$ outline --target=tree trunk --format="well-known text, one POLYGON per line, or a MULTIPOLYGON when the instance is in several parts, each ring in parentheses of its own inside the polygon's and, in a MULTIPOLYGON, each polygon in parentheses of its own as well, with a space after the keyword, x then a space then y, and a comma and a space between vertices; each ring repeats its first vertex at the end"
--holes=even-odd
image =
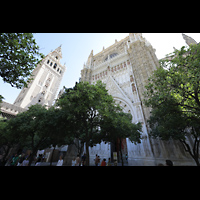
POLYGON ((51 158, 50 162, 50 166, 52 166, 53 157, 55 149, 55 146, 54 149, 53 149, 51 158))
POLYGON ((35 150, 31 153, 30 159, 29 157, 29 162, 28 166, 31 166, 31 164, 33 160, 34 156, 37 151, 37 149, 33 149, 35 150))
POLYGON ((121 146, 122 142, 120 137, 120 152, 122 164, 122 166, 124 166, 122 154, 122 150, 121 146))
POLYGON ((89 166, 89 149, 88 142, 86 142, 86 166, 89 166))
POLYGON ((187 144, 185 140, 179 140, 182 144, 186 152, 190 152, 189 153, 196 163, 198 167, 199 165, 200 167, 199 158, 198 160, 199 154, 198 156, 199 153, 199 149, 198 151, 199 145, 199 141, 195 141, 194 143, 193 152, 193 154, 189 145, 190 144, 187 144), (196 149, 198 150, 195 150, 196 149))
POLYGON ((2 160, 2 166, 6 166, 4 165, 6 164, 8 159, 6 159, 7 156, 11 148, 8 144, 7 147, 6 145, 4 152, 5 150, 5 153, 2 160))
POLYGON ((192 156, 195 161, 198 167, 199 165, 200 167, 200 165, 199 161, 198 156, 192 156))

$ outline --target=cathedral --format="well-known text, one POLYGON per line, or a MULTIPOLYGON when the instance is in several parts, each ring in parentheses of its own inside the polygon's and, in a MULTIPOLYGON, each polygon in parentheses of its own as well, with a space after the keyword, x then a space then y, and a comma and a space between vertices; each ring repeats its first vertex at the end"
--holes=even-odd
MULTIPOLYGON (((148 79, 159 64, 155 51, 156 51, 148 41, 143 37, 141 33, 128 33, 130 35, 120 41, 115 40, 114 44, 107 48, 95 55, 91 52, 86 63, 81 71, 81 81, 86 81, 94 85, 98 79, 105 83, 109 94, 113 96, 115 102, 119 104, 125 113, 131 113, 132 117, 132 122, 135 123, 142 122, 142 139, 141 144, 134 145, 128 138, 123 140, 121 148, 122 152, 123 160, 127 160, 129 166, 154 166, 160 163, 165 163, 165 159, 172 159, 175 165, 193 165, 194 163, 189 154, 185 152, 179 141, 162 141, 158 139, 153 139, 148 136, 149 129, 148 131, 147 121, 150 115, 150 109, 145 106, 143 102, 145 87, 148 83, 148 79)), ((116 144, 108 144, 102 143, 90 148, 90 165, 94 164, 95 155, 97 154, 102 158, 109 158, 113 159, 113 152, 117 152, 118 160, 119 162, 119 144, 116 140, 116 144)), ((197 42, 191 38, 182 33, 184 39, 188 45, 192 44, 197 42)))
MULTIPOLYGON (((142 139, 141 143, 136 145, 129 140, 128 138, 123 140, 121 148, 122 150, 122 155, 128 166, 154 166, 160 163, 164 163, 166 159, 173 160, 174 165, 195 165, 195 164, 190 155, 186 152, 178 141, 162 141, 158 139, 149 138, 148 131, 147 121, 150 115, 150 109, 144 105, 143 100, 144 96, 145 86, 148 82, 148 79, 159 64, 155 51, 156 51, 148 41, 143 37, 141 33, 130 33, 127 37, 119 41, 115 40, 115 43, 107 48, 103 47, 102 51, 93 56, 93 49, 88 58, 81 71, 81 77, 80 81, 86 81, 93 85, 99 80, 105 83, 109 94, 113 96, 115 102, 119 104, 125 113, 130 113, 132 116, 132 123, 142 122, 142 139)), ((1 109, 3 117, 10 115, 14 116, 18 113, 23 112, 28 109, 28 107, 37 103, 48 107, 52 106, 55 100, 57 92, 65 70, 65 66, 60 64, 60 60, 62 57, 61 46, 60 46, 44 58, 33 71, 34 78, 29 84, 27 88, 23 88, 13 104, 2 102, 1 109)), ((90 165, 94 165, 94 160, 97 153, 102 160, 104 158, 113 160, 113 152, 117 153, 118 160, 120 161, 119 142, 117 141, 114 143, 101 143, 89 148, 90 158, 90 165)), ((189 46, 192 43, 196 43, 196 41, 184 34, 182 34, 184 39, 189 46)), ((63 93, 61 90, 59 94, 63 93)))

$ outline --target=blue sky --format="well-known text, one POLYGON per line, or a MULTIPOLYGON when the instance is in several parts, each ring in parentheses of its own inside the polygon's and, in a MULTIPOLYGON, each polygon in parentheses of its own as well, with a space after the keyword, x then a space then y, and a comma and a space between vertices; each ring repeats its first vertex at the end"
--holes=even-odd
MULTIPOLYGON (((40 52, 46 55, 52 50, 53 50, 62 44, 62 56, 61 63, 64 64, 65 62, 66 70, 60 85, 60 89, 64 86, 69 87, 73 87, 76 81, 78 81, 80 77, 81 70, 83 67, 84 61, 85 63, 92 49, 94 54, 96 54, 102 50, 103 46, 106 48, 113 44, 115 41, 115 39, 120 40, 128 36, 128 33, 37 33, 33 35, 35 39, 40 48, 40 52)), ((152 45, 156 50, 156 54, 158 59, 162 58, 167 54, 173 51, 173 47, 180 49, 185 43, 182 37, 181 33, 158 33, 154 34, 144 33, 143 35, 152 45)), ((3 82, 1 77, 0 80, 0 94, 4 96, 4 100, 10 103, 14 103, 15 100, 20 92, 20 89, 13 88, 8 84, 3 82)), ((192 37, 198 42, 200 42, 200 33, 186 33, 187 35, 192 37)))

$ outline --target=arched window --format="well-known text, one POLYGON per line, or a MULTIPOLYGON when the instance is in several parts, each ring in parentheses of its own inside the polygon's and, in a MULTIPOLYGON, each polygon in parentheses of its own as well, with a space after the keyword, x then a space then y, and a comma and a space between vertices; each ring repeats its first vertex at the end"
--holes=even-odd
POLYGON ((110 55, 110 59, 111 59, 119 54, 117 54, 117 53, 114 53, 110 55))
MULTIPOLYGON (((113 53, 109 55, 109 58, 112 59, 114 57, 118 55, 118 53, 113 53)), ((108 60, 108 56, 107 56, 104 61, 104 62, 108 60)))
POLYGON ((55 63, 53 68, 56 69, 57 65, 56 63, 55 63))

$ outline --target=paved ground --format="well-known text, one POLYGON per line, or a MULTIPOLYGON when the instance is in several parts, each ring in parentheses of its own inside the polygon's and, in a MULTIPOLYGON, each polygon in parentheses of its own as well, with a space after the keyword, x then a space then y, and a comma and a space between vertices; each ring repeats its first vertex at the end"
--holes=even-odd
MULTIPOLYGON (((41 162, 40 166, 50 166, 50 162, 41 162)), ((57 162, 52 162, 52 166, 56 166, 57 162)), ((35 164, 36 163, 32 162, 31 166, 35 166, 35 164)))
MULTIPOLYGON (((41 162, 41 165, 39 166, 50 166, 50 162, 41 162)), ((57 162, 52 162, 52 166, 56 166, 57 162)), ((35 165, 34 161, 31 165, 31 166, 35 166, 35 165)), ((119 162, 117 166, 122 166, 121 162, 120 164, 119 162)), ((126 163, 124 163, 124 166, 128 166, 128 164, 126 163)), ((114 163, 112 163, 112 166, 114 166, 114 163)))

